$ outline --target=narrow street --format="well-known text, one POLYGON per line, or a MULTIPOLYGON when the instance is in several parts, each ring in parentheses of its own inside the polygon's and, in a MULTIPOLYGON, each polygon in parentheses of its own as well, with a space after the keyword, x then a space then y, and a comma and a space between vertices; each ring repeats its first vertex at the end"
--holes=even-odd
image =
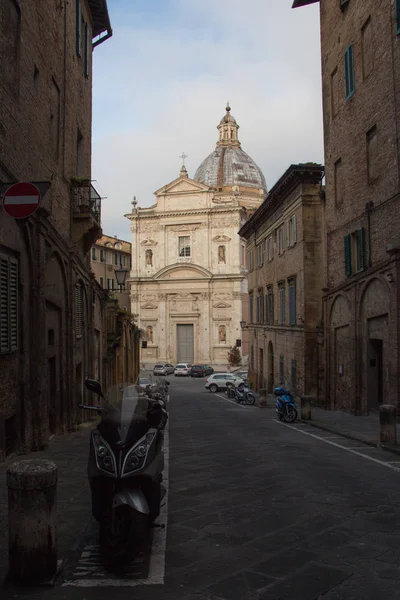
POLYGON ((276 422, 274 410, 238 406, 224 398, 224 394, 214 395, 204 390, 204 379, 171 378, 169 439, 168 512, 160 521, 167 525, 167 530, 155 530, 152 548, 133 565, 131 571, 119 579, 104 572, 96 552, 96 528, 91 521, 79 545, 71 554, 60 584, 53 588, 29 589, 9 587, 2 591, 2 598, 38 598, 46 600, 98 600, 132 598, 136 600, 317 600, 371 600, 400 598, 400 463, 395 455, 300 424, 286 426, 276 422))

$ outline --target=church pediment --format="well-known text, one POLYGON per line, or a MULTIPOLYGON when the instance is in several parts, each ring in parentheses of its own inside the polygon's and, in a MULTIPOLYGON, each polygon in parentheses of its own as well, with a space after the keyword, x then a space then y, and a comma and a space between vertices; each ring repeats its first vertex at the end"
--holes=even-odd
POLYGON ((159 243, 158 242, 149 238, 147 238, 141 242, 141 245, 144 246, 155 246, 159 243))
POLYGON ((231 238, 225 235, 217 235, 217 236, 213 238, 213 240, 214 242, 223 243, 223 242, 226 243, 231 241, 231 238))
POLYGON ((230 308, 232 306, 229 304, 224 302, 220 302, 212 306, 215 308, 222 309, 230 308))
POLYGON ((165 194, 172 195, 176 194, 177 196, 181 193, 185 194, 196 193, 202 192, 209 191, 209 187, 199 182, 186 177, 184 178, 180 177, 167 184, 155 192, 156 196, 165 194))
POLYGON ((194 231, 200 228, 201 227, 201 223, 196 223, 190 224, 192 223, 188 223, 186 224, 178 225, 168 226, 168 231, 179 232, 189 232, 194 231))
POLYGON ((153 310, 159 308, 154 304, 149 302, 144 305, 142 305, 142 309, 147 310, 153 310))

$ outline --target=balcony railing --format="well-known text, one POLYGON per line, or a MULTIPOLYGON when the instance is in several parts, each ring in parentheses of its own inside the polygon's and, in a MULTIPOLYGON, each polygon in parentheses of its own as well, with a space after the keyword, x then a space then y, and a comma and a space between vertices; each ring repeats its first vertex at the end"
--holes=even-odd
POLYGON ((72 188, 74 211, 80 214, 90 213, 99 226, 101 223, 101 202, 102 198, 89 180, 74 180, 72 183, 72 188))

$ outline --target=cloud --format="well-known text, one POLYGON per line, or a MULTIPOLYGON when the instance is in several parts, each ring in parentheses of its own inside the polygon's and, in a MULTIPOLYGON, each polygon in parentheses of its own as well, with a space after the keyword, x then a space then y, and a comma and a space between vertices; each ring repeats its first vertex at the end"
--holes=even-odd
POLYGON ((94 51, 94 104, 92 177, 97 180, 107 198, 103 203, 103 228, 106 233, 130 239, 129 221, 122 216, 130 211, 132 198, 136 196, 141 206, 154 204, 153 192, 179 175, 181 151, 189 155, 186 162, 190 177, 202 161, 214 149, 217 138, 216 127, 224 113, 226 101, 230 101, 233 114, 241 127, 239 133, 243 148, 263 170, 269 189, 292 162, 323 161, 321 84, 318 5, 292 11, 291 0, 204 0, 170 0, 160 7, 155 20, 149 8, 138 2, 140 18, 135 19, 135 10, 124 11, 125 2, 110 7, 114 36, 94 51))

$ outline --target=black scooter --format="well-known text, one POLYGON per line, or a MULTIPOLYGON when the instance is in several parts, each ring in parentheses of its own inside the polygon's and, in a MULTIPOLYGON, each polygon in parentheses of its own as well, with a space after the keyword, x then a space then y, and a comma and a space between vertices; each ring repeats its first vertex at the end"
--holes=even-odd
POLYGON ((139 386, 127 383, 112 387, 104 395, 99 382, 86 378, 85 386, 101 398, 101 406, 80 405, 80 408, 97 411, 101 417, 99 424, 91 433, 88 473, 92 496, 92 513, 100 526, 100 548, 107 565, 111 567, 120 567, 130 564, 140 551, 148 537, 150 530, 160 513, 160 505, 166 491, 161 482, 164 465, 163 440, 163 430, 167 424, 168 414, 160 402, 149 399, 139 386))

